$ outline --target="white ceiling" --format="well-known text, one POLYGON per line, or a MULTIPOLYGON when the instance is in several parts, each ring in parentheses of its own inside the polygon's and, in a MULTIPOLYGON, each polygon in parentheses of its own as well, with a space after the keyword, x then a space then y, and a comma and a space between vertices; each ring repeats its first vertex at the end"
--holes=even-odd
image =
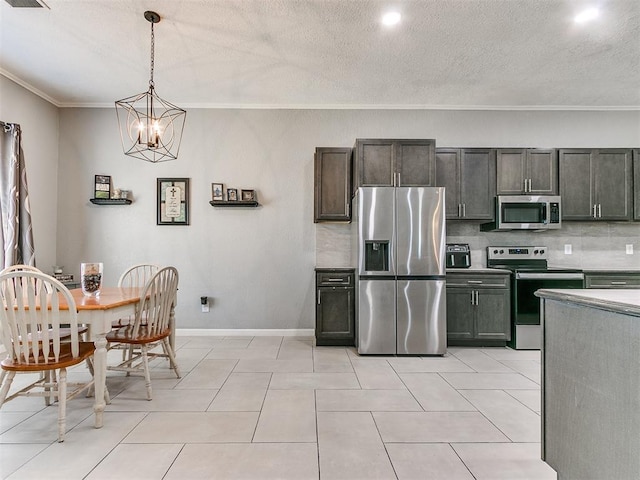
POLYGON ((143 17, 144 10, 155 10, 163 19, 156 27, 155 85, 158 95, 182 107, 365 108, 487 108, 640 109, 640 0, 145 0, 44 0, 50 9, 13 8, 0 0, 0 72, 60 106, 112 106, 115 100, 147 90, 149 77, 150 25, 143 17), (602 16, 588 25, 575 25, 572 17, 586 6, 599 5, 602 16), (401 24, 389 29, 380 25, 381 14, 394 7, 404 15, 401 24))

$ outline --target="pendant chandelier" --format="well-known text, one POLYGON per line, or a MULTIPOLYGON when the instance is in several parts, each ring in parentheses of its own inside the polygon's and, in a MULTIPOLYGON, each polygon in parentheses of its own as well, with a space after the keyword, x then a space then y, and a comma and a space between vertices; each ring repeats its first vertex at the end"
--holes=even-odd
POLYGON ((177 159, 183 132, 186 115, 186 111, 159 97, 155 92, 154 77, 154 49, 155 45, 154 24, 160 22, 161 17, 155 12, 147 10, 144 14, 145 19, 151 23, 151 52, 149 89, 145 92, 131 96, 115 102, 120 132, 125 155, 154 163, 177 159))

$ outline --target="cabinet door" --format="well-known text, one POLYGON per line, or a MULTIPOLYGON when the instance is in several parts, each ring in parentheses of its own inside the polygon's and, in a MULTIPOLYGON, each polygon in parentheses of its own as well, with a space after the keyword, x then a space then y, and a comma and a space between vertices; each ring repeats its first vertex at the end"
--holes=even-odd
POLYGON ((356 158, 357 180, 358 186, 394 186, 395 168, 393 161, 393 140, 369 139, 358 139, 356 142, 356 158))
POLYGON ((351 148, 317 148, 315 155, 315 176, 314 189, 315 193, 314 212, 314 221, 351 221, 351 194, 352 188, 351 148))
POLYGON ((397 140, 394 144, 394 154, 395 170, 398 176, 396 186, 435 186, 435 140, 426 139, 424 140, 397 140))
POLYGON ((355 318, 354 314, 355 310, 355 290, 352 288, 338 287, 319 287, 317 291, 316 320, 316 343, 319 345, 353 345, 355 337, 355 318))
POLYGON ((640 220, 640 149, 633 150, 633 165, 634 179, 633 183, 634 187, 634 220, 640 220))
POLYGON ((451 340, 464 339, 469 340, 474 338, 474 319, 473 290, 469 288, 446 288, 447 328, 447 337, 451 340))
POLYGON ((527 149, 527 166, 526 176, 528 183, 527 193, 549 195, 556 195, 558 192, 558 168, 557 151, 554 149, 542 150, 544 149, 527 149))
POLYGON ((460 200, 460 149, 454 149, 438 148, 436 151, 436 186, 445 187, 445 214, 447 219, 459 219, 462 213, 462 206, 460 200))
POLYGON ((598 150, 593 166, 593 176, 595 197, 597 208, 597 220, 630 220, 632 216, 632 175, 631 150, 598 150))
POLYGON ((504 340, 510 340, 511 336, 510 323, 510 304, 509 291, 506 289, 478 289, 476 310, 475 337, 479 339, 504 340))
POLYGON ((493 220, 495 211, 496 173, 496 163, 495 150, 487 149, 462 149, 460 157, 460 199, 462 218, 472 220, 493 220))
POLYGON ((559 156, 559 169, 560 195, 562 198, 562 220, 594 220, 593 210, 596 202, 593 196, 591 185, 592 167, 592 160, 593 152, 590 150, 561 150, 559 156))
POLYGON ((526 153, 526 149, 497 149, 497 195, 515 195, 525 193, 525 175, 526 153))

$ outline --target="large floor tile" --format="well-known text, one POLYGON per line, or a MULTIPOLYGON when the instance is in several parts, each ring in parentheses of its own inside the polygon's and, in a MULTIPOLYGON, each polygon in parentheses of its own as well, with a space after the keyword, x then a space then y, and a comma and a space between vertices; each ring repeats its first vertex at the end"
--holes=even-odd
POLYGON ((354 411, 422 411, 421 407, 412 394, 406 390, 316 390, 316 407, 318 411, 339 411, 343 412, 354 411))
POLYGON ((387 479, 392 480, 396 479, 393 469, 370 413, 358 412, 318 412, 318 443, 321 480, 387 479))
MULTIPOLYGON (((36 413, 34 412, 4 411, 4 404, 3 407, 0 411, 0 434, 7 431, 24 421, 36 413)), ((39 399, 41 403, 43 399, 39 399)), ((12 402, 10 402, 6 405, 8 405, 12 402)), ((42 411, 42 405, 40 409, 42 411)), ((15 401, 12 403, 16 403, 15 401)))
POLYGON ((283 338, 282 336, 255 336, 249 344, 247 348, 251 349, 258 347, 278 347, 282 344, 283 338))
POLYGON ((163 480, 207 480, 214 479, 237 480, 318 480, 318 456, 316 444, 307 443, 295 444, 257 444, 194 444, 186 445, 163 480))
POLYGON ((417 373, 440 372, 473 372, 473 369, 457 358, 452 355, 448 354, 442 357, 401 357, 389 359, 389 363, 397 373, 417 373))
POLYGON ((234 372, 243 372, 247 373, 252 372, 296 373, 307 372, 313 372, 313 362, 311 358, 303 360, 286 360, 278 359, 274 360, 240 359, 234 369, 234 372))
POLYGON ((217 395, 208 409, 210 411, 259 411, 261 410, 264 399, 271 377, 271 373, 231 373, 227 380, 217 395))
POLYGON ((474 411, 477 409, 472 405, 456 390, 446 382, 437 373, 406 373, 399 376, 425 411, 474 411))
POLYGON ((353 372, 353 368, 348 354, 344 347, 316 347, 313 351, 314 372, 332 372, 336 373, 345 372, 353 372))
POLYGON ((453 352, 453 355, 461 361, 477 372, 494 373, 509 373, 514 371, 497 360, 491 357, 482 351, 472 348, 468 349, 460 349, 453 352))
POLYGON ((205 359, 276 359, 280 350, 279 346, 267 346, 261 347, 255 346, 257 347, 237 348, 215 348, 210 351, 205 359))
POLYGON ((106 407, 106 411, 185 411, 203 411, 207 410, 218 391, 214 389, 202 390, 190 389, 187 395, 183 390, 167 390, 153 389, 151 402, 147 400, 146 390, 143 385, 139 388, 134 390, 128 389, 112 398, 111 404, 106 407))
POLYGON ((48 446, 45 444, 2 444, 0 447, 0 479, 5 479, 16 470, 38 454, 48 446))
POLYGON ((462 390, 461 392, 472 404, 513 442, 540 442, 541 419, 539 415, 505 392, 500 390, 462 390))
POLYGON ((144 419, 125 439, 125 443, 199 443, 208 442, 212 443, 235 442, 250 442, 253 435, 258 418, 258 412, 187 412, 183 413, 165 412, 151 412, 144 419))
POLYGON ((274 373, 269 389, 359 389, 360 386, 354 373, 274 373))
POLYGON ((541 358, 541 354, 540 350, 515 350, 510 348, 494 347, 492 348, 481 348, 480 351, 497 360, 531 360, 540 363, 541 358))
POLYGON ((89 480, 116 480, 126 478, 138 480, 154 480, 163 478, 183 447, 181 444, 167 444, 157 445, 141 444, 137 445, 127 444, 120 444, 84 479, 89 480))
POLYGON ((315 444, 317 440, 316 429, 316 417, 314 392, 310 390, 268 390, 252 442, 291 443, 311 442, 315 444))
POLYGON ((112 451, 143 417, 143 413, 132 413, 115 412, 105 413, 104 426, 99 429, 94 429, 94 418, 89 418, 66 434, 64 443, 54 441, 46 448, 17 470, 10 478, 15 479, 62 479, 67 480, 84 478, 105 457, 112 451))
POLYGON ((193 347, 189 348, 186 346, 183 348, 176 351, 176 360, 182 374, 185 374, 197 366, 207 355, 211 350, 211 348, 199 348, 193 347))
POLYGON ((501 389, 526 389, 530 390, 540 387, 534 382, 520 374, 514 373, 442 373, 441 376, 456 389, 486 389, 490 390, 501 389))
POLYGON ((213 348, 217 350, 220 349, 232 349, 247 348, 252 342, 254 337, 250 336, 231 336, 221 338, 213 348))
POLYGON ((541 384, 541 364, 533 360, 528 360, 500 360, 502 363, 515 371, 520 373, 525 376, 539 385, 541 384))
POLYGON ((533 411, 537 413, 541 412, 541 390, 505 390, 505 392, 515 398, 533 411))
POLYGON ((236 365, 237 360, 231 359, 204 359, 180 381, 176 387, 178 389, 220 389, 236 365))
POLYGON ((359 359, 357 360, 353 359, 352 363, 362 389, 405 389, 405 386, 394 369, 389 365, 388 361, 375 362, 359 359))
POLYGON ((418 444, 396 443, 387 443, 386 448, 396 473, 398 480, 474 480, 473 476, 448 443, 418 444))
POLYGON ((417 443, 440 442, 505 442, 509 439, 503 434, 481 414, 477 412, 424 412, 420 413, 404 412, 374 412, 373 416, 382 438, 385 443, 392 442, 400 443, 405 442, 417 443))
POLYGON ((536 443, 472 444, 459 444, 455 443, 451 445, 477 480, 556 480, 557 476, 554 470, 540 459, 540 444, 536 443))

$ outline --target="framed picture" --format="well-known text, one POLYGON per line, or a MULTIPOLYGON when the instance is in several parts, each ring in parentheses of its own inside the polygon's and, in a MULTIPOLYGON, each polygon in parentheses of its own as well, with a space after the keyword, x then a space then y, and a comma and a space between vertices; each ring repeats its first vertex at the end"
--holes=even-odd
POLYGON ((107 199, 111 198, 111 176, 103 175, 95 175, 95 183, 94 198, 107 199))
POLYGON ((255 201, 255 190, 247 190, 243 189, 242 191, 241 189, 241 200, 244 201, 255 201))
POLYGON ((189 225, 189 178, 157 178, 157 225, 189 225))
POLYGON ((237 193, 237 189, 233 188, 227 188, 227 197, 228 201, 237 201, 238 199, 237 193))
POLYGON ((212 200, 224 200, 223 191, 223 184, 219 183, 212 183, 212 200))

